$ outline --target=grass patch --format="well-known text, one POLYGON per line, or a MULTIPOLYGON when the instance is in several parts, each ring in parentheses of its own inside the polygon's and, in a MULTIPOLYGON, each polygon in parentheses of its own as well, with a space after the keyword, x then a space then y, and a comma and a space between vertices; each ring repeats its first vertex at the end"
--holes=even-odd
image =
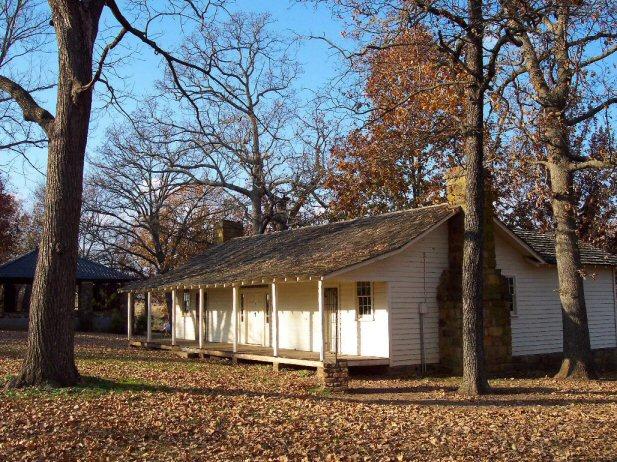
POLYGON ((96 377, 82 376, 82 382, 76 386, 70 387, 58 387, 46 386, 32 387, 20 389, 9 389, 5 388, 6 384, 13 376, 10 375, 3 378, 0 396, 13 399, 40 398, 96 398, 102 395, 110 393, 141 392, 155 392, 166 391, 163 387, 150 384, 137 380, 129 378, 118 380, 108 380, 96 377))

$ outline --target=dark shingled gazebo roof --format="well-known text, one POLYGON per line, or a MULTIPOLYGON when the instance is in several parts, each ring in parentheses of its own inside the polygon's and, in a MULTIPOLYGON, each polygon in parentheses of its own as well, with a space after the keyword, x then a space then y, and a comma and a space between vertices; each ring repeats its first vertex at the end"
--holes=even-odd
MULTIPOLYGON (((76 282, 122 283, 134 280, 135 278, 129 275, 84 258, 79 257, 77 267, 76 282)), ((29 283, 34 279, 38 250, 34 250, 0 266, 0 282, 29 283)))
MULTIPOLYGON (((515 229, 513 232, 543 258, 547 263, 556 264, 555 237, 553 233, 544 234, 525 230, 515 229)), ((617 256, 609 253, 585 243, 580 242, 581 256, 581 260, 584 265, 606 265, 613 266, 617 265, 617 256)))
POLYGON ((399 249, 432 228, 460 211, 459 207, 444 204, 440 205, 408 210, 369 217, 260 235, 237 238, 216 246, 173 271, 142 281, 137 281, 126 286, 125 290, 131 291, 163 288, 177 286, 240 283, 287 277, 321 277, 347 268, 399 249))

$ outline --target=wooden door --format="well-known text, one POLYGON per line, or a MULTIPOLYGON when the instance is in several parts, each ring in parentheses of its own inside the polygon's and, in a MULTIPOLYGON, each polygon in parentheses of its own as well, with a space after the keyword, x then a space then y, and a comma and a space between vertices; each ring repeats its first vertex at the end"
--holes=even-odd
POLYGON ((244 343, 256 345, 264 345, 265 319, 265 297, 262 292, 254 291, 248 291, 244 293, 244 324, 243 328, 244 338, 244 343))

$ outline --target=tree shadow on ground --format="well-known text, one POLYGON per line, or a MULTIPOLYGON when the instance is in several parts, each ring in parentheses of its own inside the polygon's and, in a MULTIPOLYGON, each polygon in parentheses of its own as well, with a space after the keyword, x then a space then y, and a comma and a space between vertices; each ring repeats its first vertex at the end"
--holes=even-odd
POLYGON ((187 387, 153 384, 130 380, 109 380, 96 377, 84 376, 80 385, 66 389, 38 390, 34 393, 62 395, 78 394, 88 396, 116 392, 142 392, 171 394, 178 393, 200 396, 209 396, 261 398, 276 398, 310 400, 324 403, 334 401, 362 404, 376 404, 406 406, 414 405, 456 407, 556 407, 575 405, 596 405, 617 404, 617 395, 608 393, 606 398, 596 398, 586 399, 575 396, 570 393, 542 387, 493 388, 493 394, 475 398, 466 399, 458 396, 446 397, 416 397, 412 395, 438 391, 443 391, 452 394, 456 391, 453 387, 415 387, 391 388, 360 394, 363 389, 351 389, 349 393, 343 394, 313 393, 295 393, 200 387, 187 387), (380 392, 385 396, 377 398, 368 397, 380 392), (399 394, 400 396, 387 397, 388 394, 399 394), (528 400, 523 396, 529 395, 528 400))

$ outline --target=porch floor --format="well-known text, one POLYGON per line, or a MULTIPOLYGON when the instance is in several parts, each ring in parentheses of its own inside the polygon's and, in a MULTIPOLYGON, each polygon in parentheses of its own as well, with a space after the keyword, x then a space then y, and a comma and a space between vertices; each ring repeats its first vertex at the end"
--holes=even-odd
MULTIPOLYGON (((176 346, 171 345, 171 338, 154 338, 148 343, 145 338, 133 338, 130 342, 131 347, 177 351, 204 357, 215 357, 228 358, 234 360, 251 361, 276 364, 284 364, 308 367, 318 367, 322 364, 319 360, 319 353, 307 351, 287 349, 279 349, 279 356, 275 357, 271 347, 243 344, 238 344, 238 351, 234 354, 232 343, 212 342, 204 342, 204 348, 199 349, 197 341, 176 340, 176 346)), ((371 356, 339 355, 337 359, 347 361, 349 367, 389 365, 389 358, 371 356)), ((326 355, 326 360, 335 358, 331 352, 326 355)))

